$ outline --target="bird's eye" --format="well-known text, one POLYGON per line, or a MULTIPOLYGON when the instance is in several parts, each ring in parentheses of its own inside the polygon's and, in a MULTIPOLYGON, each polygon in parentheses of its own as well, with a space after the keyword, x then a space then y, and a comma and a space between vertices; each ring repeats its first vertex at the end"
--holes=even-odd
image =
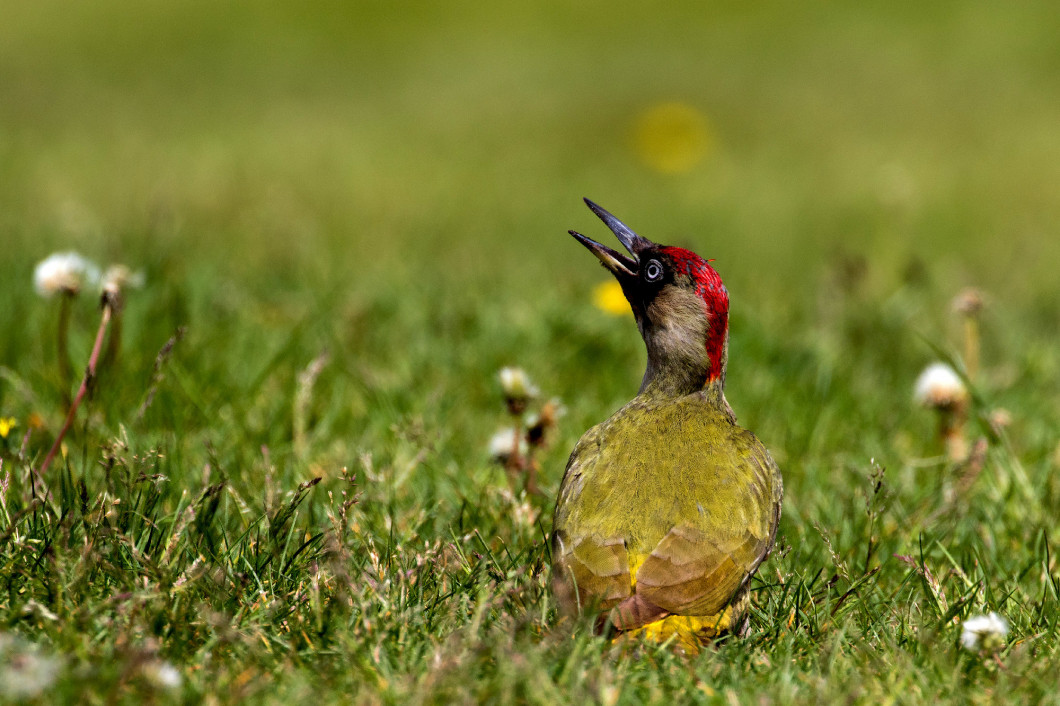
POLYGON ((663 277, 663 268, 661 264, 658 260, 652 259, 646 265, 643 272, 645 279, 649 282, 655 282, 659 280, 663 277))

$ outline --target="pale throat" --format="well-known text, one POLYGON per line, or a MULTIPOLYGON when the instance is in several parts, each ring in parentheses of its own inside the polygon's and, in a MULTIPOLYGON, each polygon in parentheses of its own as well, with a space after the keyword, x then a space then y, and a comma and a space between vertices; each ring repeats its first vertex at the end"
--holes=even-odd
POLYGON ((727 321, 709 321, 700 313, 694 320, 684 317, 668 318, 669 325, 654 326, 641 324, 642 333, 647 347, 648 361, 639 394, 655 397, 678 397, 702 391, 723 401, 728 338, 727 321))

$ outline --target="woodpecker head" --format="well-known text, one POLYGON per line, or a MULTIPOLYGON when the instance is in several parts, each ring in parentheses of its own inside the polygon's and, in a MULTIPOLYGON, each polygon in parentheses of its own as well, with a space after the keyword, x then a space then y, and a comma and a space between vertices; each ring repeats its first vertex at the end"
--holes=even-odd
POLYGON ((607 211, 586 198, 585 203, 615 234, 629 253, 630 258, 573 230, 569 233, 587 247, 618 280, 635 316, 648 350, 648 364, 641 390, 653 388, 677 394, 688 394, 707 386, 716 387, 719 394, 724 384, 728 334, 728 293, 719 275, 706 260, 686 249, 659 245, 637 234, 607 211))

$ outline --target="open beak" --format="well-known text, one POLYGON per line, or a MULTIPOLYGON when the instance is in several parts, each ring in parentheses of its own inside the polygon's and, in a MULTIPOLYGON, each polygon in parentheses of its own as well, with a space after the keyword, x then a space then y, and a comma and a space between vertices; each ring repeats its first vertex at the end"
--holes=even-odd
POLYGON ((589 207, 609 228, 621 242, 632 257, 628 257, 589 238, 573 230, 568 232, 584 245, 621 281, 626 278, 636 278, 639 271, 638 253, 653 247, 654 243, 638 235, 610 213, 587 198, 585 202, 589 207))
POLYGON ((589 249, 603 264, 609 270, 620 280, 624 277, 636 278, 639 267, 638 262, 573 230, 567 231, 589 249))

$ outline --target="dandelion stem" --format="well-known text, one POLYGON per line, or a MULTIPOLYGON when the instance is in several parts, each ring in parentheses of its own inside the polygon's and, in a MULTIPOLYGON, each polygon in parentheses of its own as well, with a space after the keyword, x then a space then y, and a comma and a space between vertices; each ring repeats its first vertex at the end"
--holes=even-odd
POLYGON ((964 348, 964 365, 966 374, 970 380, 974 381, 978 373, 980 353, 980 318, 984 303, 982 293, 974 287, 969 287, 959 293, 953 302, 953 309, 963 318, 964 348))
POLYGON ((533 456, 530 450, 526 463, 524 488, 529 495, 538 495, 540 492, 538 488, 536 479, 538 467, 538 462, 533 456))
POLYGON ((100 324, 89 360, 81 384, 68 412, 65 422, 43 462, 38 475, 43 477, 46 473, 63 440, 73 423, 77 410, 96 376, 96 368, 102 347, 104 337, 112 315, 112 305, 111 298, 105 294, 103 300, 103 306, 100 324))
POLYGON ((979 365, 979 346, 980 348, 979 322, 976 314, 970 314, 965 316, 964 323, 964 360, 966 373, 969 379, 974 381, 977 377, 979 365))
POLYGON ((960 463, 966 461, 968 457, 968 445, 964 430, 968 412, 966 402, 961 401, 950 408, 939 410, 939 436, 943 440, 948 458, 951 462, 960 463))
POLYGON ((520 442, 522 438, 522 433, 520 417, 513 415, 514 419, 514 426, 512 436, 512 449, 508 457, 506 468, 508 472, 509 482, 513 493, 517 493, 517 485, 516 474, 523 469, 523 461, 520 451, 520 442))
POLYGON ((121 309, 116 309, 112 315, 112 323, 109 338, 108 338, 106 351, 103 356, 102 364, 104 368, 111 369, 117 362, 120 354, 122 333, 122 314, 121 309))
POLYGON ((64 290, 60 297, 60 308, 57 333, 57 360, 60 376, 64 407, 69 408, 71 404, 70 391, 73 373, 69 358, 68 343, 68 334, 71 306, 76 295, 69 291, 64 290))

